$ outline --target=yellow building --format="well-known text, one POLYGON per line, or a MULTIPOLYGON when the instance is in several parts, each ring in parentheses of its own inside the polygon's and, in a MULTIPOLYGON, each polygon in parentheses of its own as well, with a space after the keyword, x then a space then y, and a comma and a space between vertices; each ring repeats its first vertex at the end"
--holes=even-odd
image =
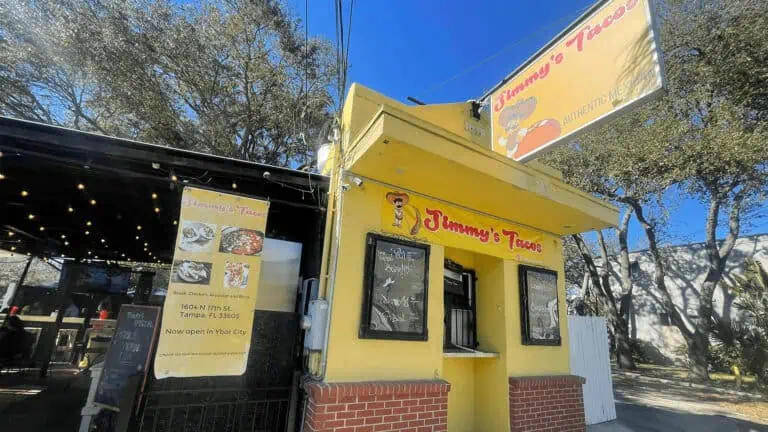
POLYGON ((563 183, 557 172, 535 163, 521 164, 491 152, 487 119, 473 117, 471 103, 409 107, 356 84, 352 86, 344 106, 340 150, 329 162, 333 168, 320 296, 329 303, 329 327, 324 349, 312 354, 309 368, 317 380, 306 383, 308 395, 304 426, 306 431, 448 430, 452 432, 530 430, 553 426, 558 430, 584 430, 580 377, 570 376, 563 259, 561 236, 615 225, 618 215, 617 209, 563 183))

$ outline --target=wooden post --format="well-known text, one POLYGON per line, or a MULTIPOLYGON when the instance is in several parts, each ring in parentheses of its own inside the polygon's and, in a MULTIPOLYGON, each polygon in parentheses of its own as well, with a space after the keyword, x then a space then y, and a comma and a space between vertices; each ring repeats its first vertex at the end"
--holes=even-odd
POLYGON ((53 327, 52 334, 46 335, 46 339, 41 342, 46 350, 43 357, 40 373, 40 377, 46 377, 49 368, 51 355, 55 352, 55 345, 59 330, 63 319, 64 309, 68 303, 70 293, 74 284, 70 281, 72 273, 70 265, 63 263, 60 280, 57 290, 59 294, 56 318, 55 323, 53 327))

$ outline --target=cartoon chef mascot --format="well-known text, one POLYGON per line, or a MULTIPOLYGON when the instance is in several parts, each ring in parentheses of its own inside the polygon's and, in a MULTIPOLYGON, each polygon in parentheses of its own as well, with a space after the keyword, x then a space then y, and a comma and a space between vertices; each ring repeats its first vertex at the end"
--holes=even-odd
POLYGON ((537 102, 536 97, 529 97, 503 109, 499 117, 499 122, 507 134, 499 138, 498 144, 500 148, 505 149, 507 157, 514 159, 531 152, 560 136, 561 130, 559 122, 553 119, 542 120, 528 127, 521 127, 521 123, 530 117, 536 108, 537 102))

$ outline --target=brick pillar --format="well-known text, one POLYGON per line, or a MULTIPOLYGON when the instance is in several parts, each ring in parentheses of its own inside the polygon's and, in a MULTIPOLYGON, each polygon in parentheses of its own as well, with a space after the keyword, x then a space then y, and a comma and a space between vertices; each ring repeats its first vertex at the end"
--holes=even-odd
POLYGON ((545 376, 513 377, 509 378, 510 425, 513 432, 523 431, 527 432, 552 430, 567 432, 585 431, 585 419, 582 390, 585 379, 579 376, 564 375, 562 376, 545 376))
POLYGON ((447 430, 447 395, 450 390, 450 384, 441 380, 345 383, 306 383, 305 387, 308 397, 304 415, 304 432, 364 432, 387 431, 428 432, 447 430))

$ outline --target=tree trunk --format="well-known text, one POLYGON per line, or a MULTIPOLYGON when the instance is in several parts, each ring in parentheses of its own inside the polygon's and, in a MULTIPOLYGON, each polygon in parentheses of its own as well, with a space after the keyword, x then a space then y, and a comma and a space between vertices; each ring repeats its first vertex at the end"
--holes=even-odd
MULTIPOLYGON (((592 256, 585 244, 583 238, 579 235, 574 235, 573 237, 584 260, 593 286, 597 289, 598 296, 603 299, 607 310, 607 320, 614 337, 614 350, 616 354, 617 362, 618 367, 622 369, 635 369, 636 367, 633 360, 631 347, 629 343, 629 337, 628 326, 626 322, 620 314, 610 287, 607 266, 611 265, 607 262, 607 256, 604 252, 604 263, 602 272, 598 272, 596 265, 592 256)), ((605 247, 603 241, 601 246, 605 247)))
POLYGON ((691 381, 700 382, 705 382, 709 381, 708 368, 709 340, 709 331, 703 332, 697 328, 694 334, 693 338, 686 340, 688 347, 688 353, 690 365, 690 377, 691 381))

